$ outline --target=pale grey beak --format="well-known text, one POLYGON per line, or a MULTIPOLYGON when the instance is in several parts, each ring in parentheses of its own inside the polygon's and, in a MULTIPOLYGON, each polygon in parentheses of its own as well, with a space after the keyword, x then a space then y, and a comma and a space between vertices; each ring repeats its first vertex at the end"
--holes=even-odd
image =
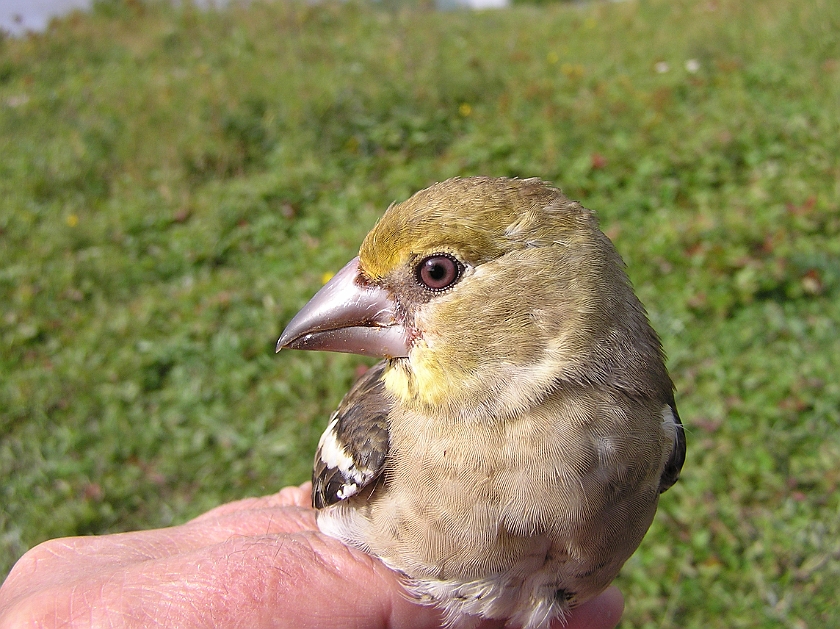
POLYGON ((332 351, 390 358, 406 357, 410 349, 406 329, 396 319, 395 302, 384 289, 357 281, 359 274, 359 260, 357 256, 347 264, 326 284, 315 295, 293 318, 286 327, 277 343, 276 351, 286 348, 308 350, 332 351))

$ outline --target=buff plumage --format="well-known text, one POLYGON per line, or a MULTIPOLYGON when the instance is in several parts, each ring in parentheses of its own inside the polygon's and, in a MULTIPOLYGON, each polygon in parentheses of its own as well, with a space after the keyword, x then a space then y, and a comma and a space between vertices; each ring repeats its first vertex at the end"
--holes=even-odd
POLYGON ((420 601, 440 606, 453 627, 467 627, 480 618, 505 619, 512 626, 537 629, 604 590, 638 546, 653 519, 660 493, 677 481, 685 454, 685 441, 660 343, 631 287, 616 249, 599 229, 594 214, 537 179, 467 178, 441 182, 390 208, 361 244, 360 254, 335 276, 286 327, 277 347, 352 352, 385 358, 363 376, 340 404, 320 442, 313 475, 313 499, 321 531, 376 556, 403 575, 407 590, 420 601))

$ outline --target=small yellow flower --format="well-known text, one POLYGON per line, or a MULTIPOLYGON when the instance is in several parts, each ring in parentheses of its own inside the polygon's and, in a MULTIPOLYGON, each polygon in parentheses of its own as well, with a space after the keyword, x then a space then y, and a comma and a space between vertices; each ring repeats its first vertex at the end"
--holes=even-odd
POLYGON ((345 143, 345 148, 352 153, 358 153, 360 146, 359 140, 355 136, 351 136, 345 143))
POLYGON ((77 226, 79 221, 79 217, 75 214, 71 214, 66 217, 66 222, 69 227, 75 227, 77 226))
POLYGON ((467 103, 462 103, 458 108, 459 114, 463 117, 467 117, 471 115, 472 110, 471 106, 467 103))
POLYGON ((328 282, 334 277, 334 273, 332 272, 326 272, 322 274, 321 278, 322 284, 326 284, 328 282))
POLYGON ((577 79, 582 77, 584 73, 584 67, 580 64, 562 63, 560 70, 565 76, 570 79, 577 79))

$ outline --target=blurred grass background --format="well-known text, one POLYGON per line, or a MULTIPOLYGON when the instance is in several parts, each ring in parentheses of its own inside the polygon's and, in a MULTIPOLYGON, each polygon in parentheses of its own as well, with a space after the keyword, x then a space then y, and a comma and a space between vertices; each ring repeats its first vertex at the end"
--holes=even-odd
POLYGON ((354 255, 364 235, 388 204, 449 176, 478 174, 545 177, 600 214, 603 227, 616 243, 667 350, 690 445, 682 482, 666 494, 651 532, 618 581, 628 599, 623 627, 840 627, 836 593, 840 570, 840 4, 833 0, 661 0, 583 5, 523 5, 493 13, 441 12, 405 5, 257 3, 217 11, 113 0, 54 23, 46 33, 0 41, 0 578, 26 549, 47 538, 162 526, 184 521, 221 502, 306 481, 317 438, 363 360, 352 356, 272 351, 282 326, 334 270, 354 255))

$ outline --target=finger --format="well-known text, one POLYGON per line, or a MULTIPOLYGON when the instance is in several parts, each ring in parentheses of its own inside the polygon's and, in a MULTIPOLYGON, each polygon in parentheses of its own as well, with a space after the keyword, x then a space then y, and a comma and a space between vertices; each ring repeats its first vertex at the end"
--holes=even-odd
POLYGON ((295 491, 259 499, 248 499, 212 511, 184 525, 162 529, 98 536, 64 538, 47 541, 28 551, 16 564, 3 585, 0 601, 18 597, 26 593, 32 583, 47 588, 85 578, 96 572, 107 572, 135 563, 144 563, 195 551, 207 546, 217 544, 233 537, 275 535, 316 529, 314 512, 311 508, 272 506, 299 503, 300 488, 289 488, 295 491))
POLYGON ((177 553, 188 542, 171 535, 171 529, 156 530, 103 536, 60 538, 41 543, 23 555, 14 566, 0 589, 0 605, 7 605, 11 600, 31 595, 37 590, 47 590, 65 583, 82 582, 97 574, 107 574, 123 566, 155 560, 159 557, 177 553))
POLYGON ((575 608, 567 619, 567 624, 555 623, 557 629, 612 629, 618 625, 624 609, 624 598, 617 586, 612 586, 597 597, 588 601, 579 607, 575 608))
POLYGON ((193 552, 98 573, 84 581, 62 584, 36 593, 15 606, 6 619, 38 626, 183 627, 208 627, 298 628, 331 626, 337 629, 385 629, 389 627, 438 627, 440 618, 435 610, 414 605, 401 593, 395 575, 376 560, 311 531, 296 534, 255 538, 236 537, 219 544, 193 552))
POLYGON ((271 506, 272 502, 265 499, 254 499, 247 509, 213 510, 179 527, 188 533, 192 544, 199 540, 204 544, 217 543, 233 535, 255 536, 317 530, 315 511, 309 507, 285 506, 271 506))
POLYGON ((262 508, 290 507, 311 508, 311 482, 307 482, 297 487, 286 487, 276 494, 260 497, 242 499, 216 507, 192 520, 194 522, 242 511, 264 509, 262 508))

